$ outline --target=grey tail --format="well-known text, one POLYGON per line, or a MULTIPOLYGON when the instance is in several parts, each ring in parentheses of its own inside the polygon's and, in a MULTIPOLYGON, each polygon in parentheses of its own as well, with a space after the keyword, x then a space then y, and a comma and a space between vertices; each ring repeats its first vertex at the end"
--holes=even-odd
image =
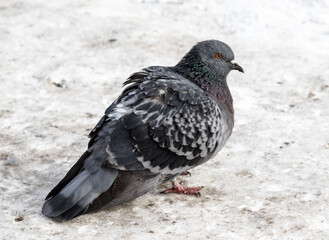
POLYGON ((87 211, 89 206, 93 203, 94 200, 109 189, 118 175, 118 170, 112 168, 105 164, 105 160, 102 160, 100 156, 87 151, 71 169, 64 178, 48 195, 42 209, 43 214, 57 221, 64 221, 69 220, 87 211))
POLYGON ((120 171, 117 177, 110 188, 105 192, 100 195, 89 207, 86 212, 89 213, 97 211, 104 207, 113 207, 129 201, 134 199, 152 190, 158 186, 160 181, 160 174, 154 174, 147 170, 140 171, 120 171))

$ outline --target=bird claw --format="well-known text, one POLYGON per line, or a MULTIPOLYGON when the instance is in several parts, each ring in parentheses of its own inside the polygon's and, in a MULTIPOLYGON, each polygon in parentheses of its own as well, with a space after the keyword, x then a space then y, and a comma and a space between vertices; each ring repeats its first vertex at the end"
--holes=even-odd
POLYGON ((189 175, 187 176, 191 176, 191 173, 189 171, 185 171, 180 174, 180 175, 184 176, 189 175))
POLYGON ((184 186, 184 182, 179 182, 181 183, 177 184, 178 185, 173 184, 173 188, 168 189, 161 192, 162 194, 175 193, 190 195, 196 195, 198 197, 202 196, 200 195, 202 194, 198 191, 200 190, 204 187, 203 186, 199 187, 186 187, 184 186))

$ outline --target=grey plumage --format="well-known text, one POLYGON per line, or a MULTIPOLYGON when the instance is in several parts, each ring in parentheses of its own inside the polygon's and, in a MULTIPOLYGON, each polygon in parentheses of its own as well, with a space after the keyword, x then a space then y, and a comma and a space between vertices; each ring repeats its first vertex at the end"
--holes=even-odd
POLYGON ((234 55, 231 49, 224 43, 214 40, 197 43, 175 67, 149 67, 131 75, 125 83, 126 87, 123 92, 118 98, 106 111, 103 117, 91 132, 88 149, 57 186, 47 196, 42 211, 45 215, 59 221, 71 219, 83 213, 95 211, 105 206, 114 206, 131 200, 153 189, 163 182, 173 178, 183 172, 207 161, 216 155, 228 139, 232 131, 234 114, 231 95, 227 86, 226 79, 228 73, 234 69, 243 71, 239 65, 232 63, 234 55))

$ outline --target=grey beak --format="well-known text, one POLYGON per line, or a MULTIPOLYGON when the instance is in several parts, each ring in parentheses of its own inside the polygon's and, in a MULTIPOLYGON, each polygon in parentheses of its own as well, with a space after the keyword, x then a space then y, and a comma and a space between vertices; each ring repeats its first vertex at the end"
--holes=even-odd
POLYGON ((231 62, 232 66, 233 71, 234 70, 237 70, 243 73, 244 73, 244 71, 242 67, 236 63, 231 62))

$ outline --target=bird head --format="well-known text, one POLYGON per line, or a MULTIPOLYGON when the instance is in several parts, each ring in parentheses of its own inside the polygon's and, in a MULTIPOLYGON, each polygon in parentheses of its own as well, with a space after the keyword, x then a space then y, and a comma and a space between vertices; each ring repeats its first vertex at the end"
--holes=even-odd
POLYGON ((210 67, 214 68, 215 70, 220 72, 226 75, 232 70, 237 70, 241 72, 245 72, 244 71, 241 66, 240 66, 236 63, 233 62, 234 58, 234 54, 231 48, 226 44, 220 41, 216 40, 207 40, 209 41, 204 41, 197 44, 194 47, 196 51, 200 56, 203 62, 204 62, 210 67))
POLYGON ((232 70, 237 70, 241 72, 244 72, 243 68, 236 63, 233 62, 234 58, 234 54, 231 48, 226 44, 220 41, 216 40, 206 40, 198 43, 189 51, 177 65, 178 68, 185 69, 185 74, 186 73, 192 76, 206 77, 218 79, 226 79, 228 73, 232 70))

